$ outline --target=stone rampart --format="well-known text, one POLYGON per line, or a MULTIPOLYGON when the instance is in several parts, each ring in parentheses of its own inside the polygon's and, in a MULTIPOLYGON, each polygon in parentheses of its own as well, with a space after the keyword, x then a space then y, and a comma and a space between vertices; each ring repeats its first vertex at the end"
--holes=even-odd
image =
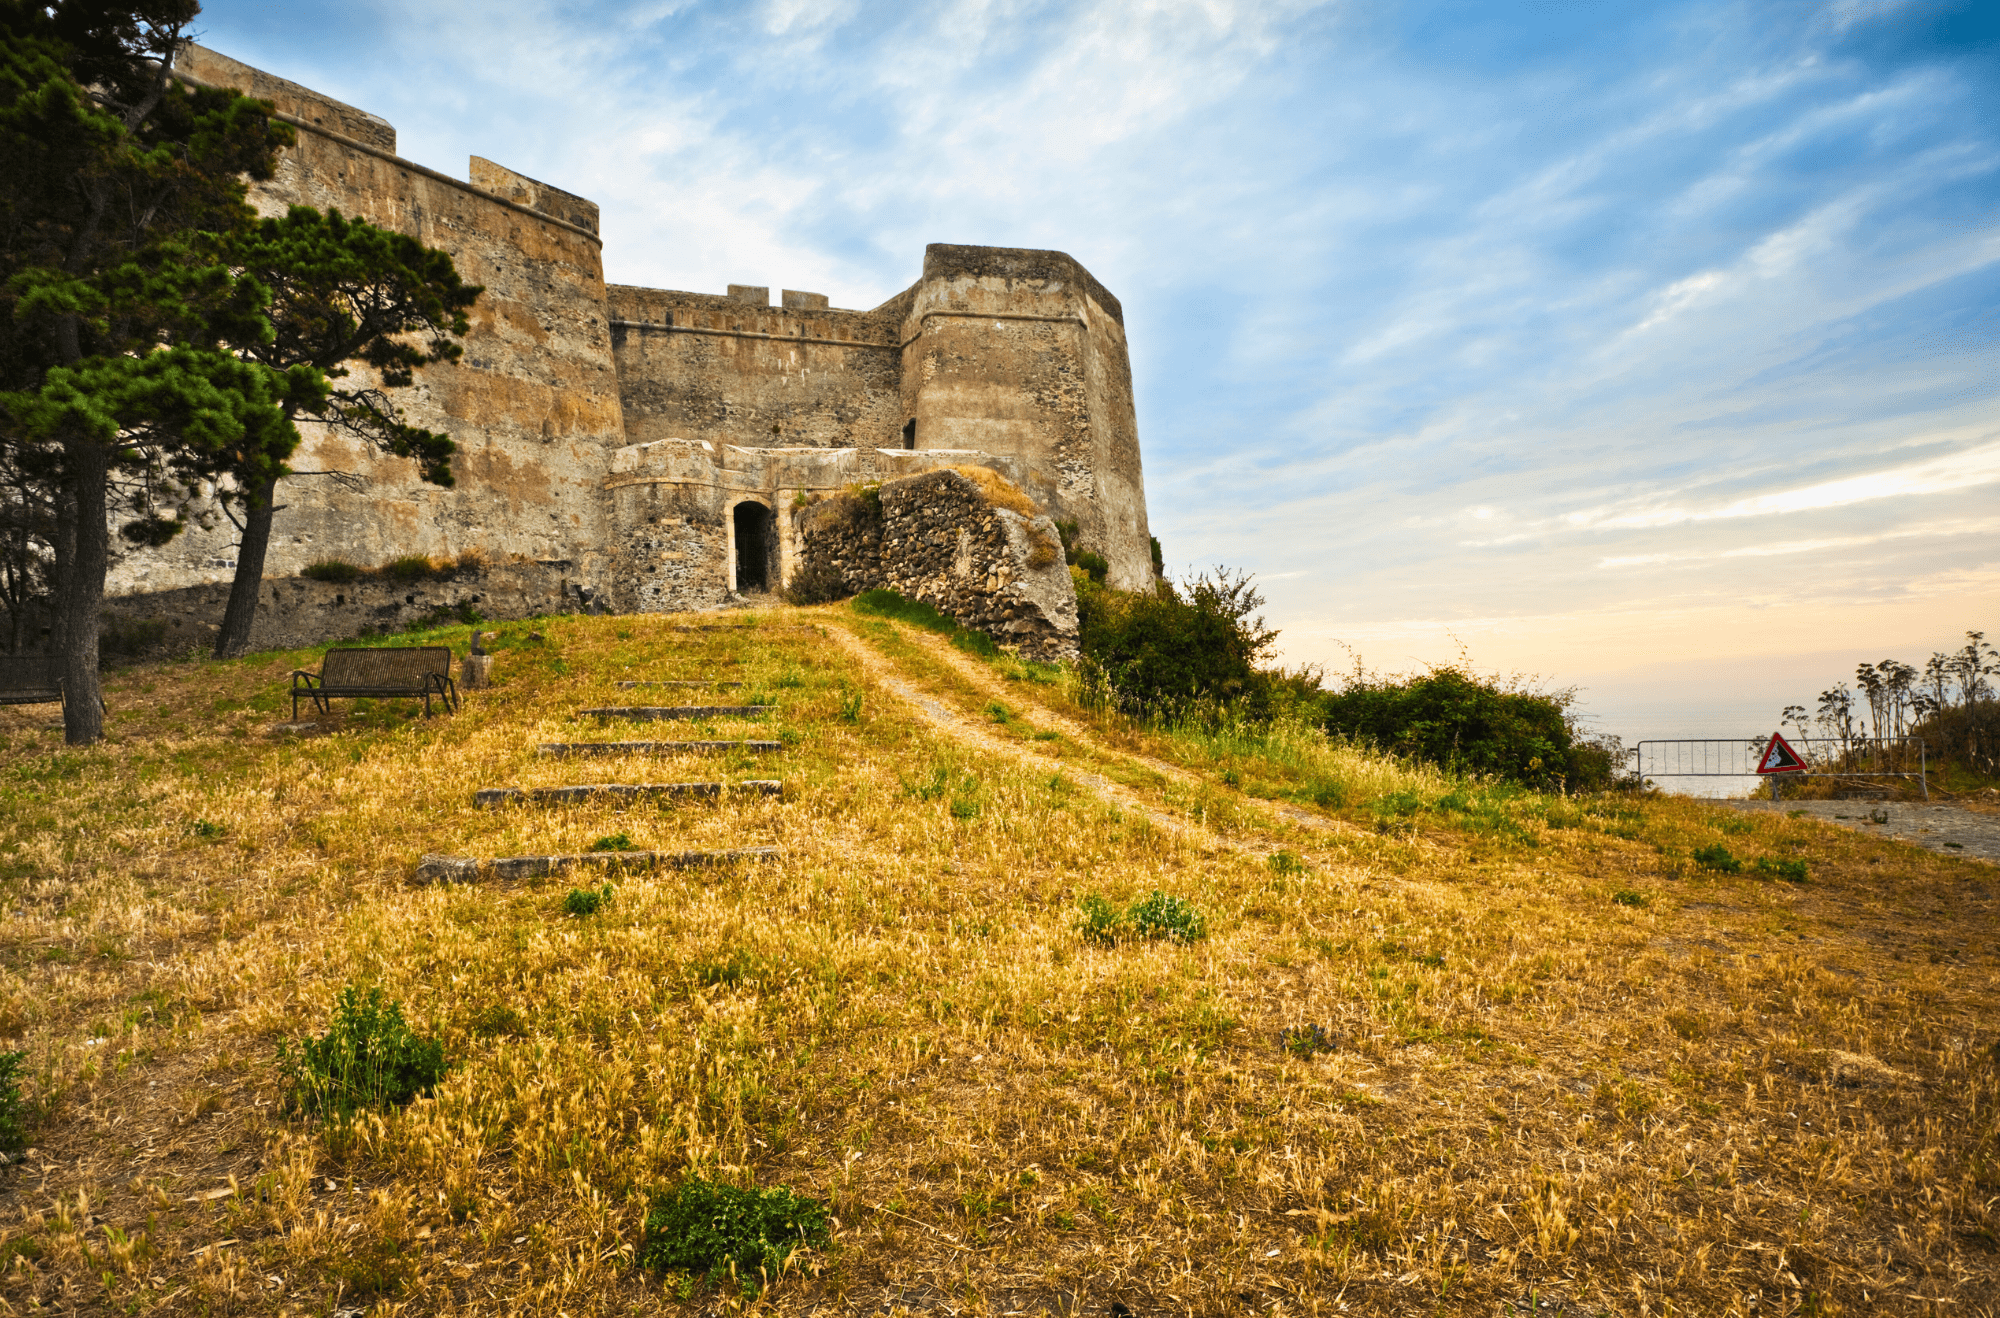
MULTIPOLYGON (((618 366, 626 433, 631 443, 676 438, 747 447, 887 447, 899 443, 902 424, 896 316, 816 306, 769 307, 767 289, 730 297, 613 285, 609 290, 613 344, 618 366)), ((795 304, 813 297, 790 291, 784 295, 795 304)))
MULTIPOLYGON (((401 631, 412 624, 474 615, 493 621, 523 619, 554 613, 587 611, 598 605, 595 591, 578 577, 573 563, 468 564, 415 582, 368 574, 346 582, 267 577, 250 639, 251 650, 308 648, 364 635, 401 631)), ((224 582, 107 600, 103 613, 105 632, 115 648, 135 657, 212 648, 230 587, 224 582)))
POLYGON ((964 626, 984 632, 1030 659, 1053 661, 1076 657, 1078 623, 1073 583, 1063 558, 1054 522, 1048 516, 1028 516, 992 503, 978 481, 950 469, 906 477, 828 498, 794 514, 802 553, 801 574, 828 573, 838 579, 838 595, 882 587, 931 605, 964 626))

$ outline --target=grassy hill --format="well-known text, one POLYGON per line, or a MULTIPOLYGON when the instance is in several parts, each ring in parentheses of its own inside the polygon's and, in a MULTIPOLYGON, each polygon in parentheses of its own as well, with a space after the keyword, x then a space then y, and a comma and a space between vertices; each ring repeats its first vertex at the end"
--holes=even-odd
POLYGON ((721 617, 554 618, 505 628, 493 688, 428 722, 405 700, 349 707, 319 730, 283 733, 285 676, 311 652, 135 669, 109 681, 110 744, 67 751, 48 708, 0 710, 0 1046, 21 1049, 30 1153, 0 1174, 0 1298, 12 1313, 703 1312, 749 1302, 740 1290, 635 1267, 648 1200, 693 1174, 826 1200, 833 1234, 755 1302, 783 1313, 1493 1313, 1533 1302, 1541 1313, 1995 1313, 2000 1287, 2000 1003, 1994 869, 1791 818, 1739 816, 1671 797, 1566 800, 1414 770, 1293 727, 1151 730, 1075 704, 1060 673, 961 653, 933 634, 832 606, 721 617), (279 1041, 322 1033, 345 986, 378 987, 444 1047, 450 1070, 429 1096, 343 1124, 286 1112, 279 1041), (621 833, 635 849, 781 848, 775 862, 616 874, 596 914, 567 912, 572 879, 415 884, 419 857, 577 853, 621 833), (781 798, 476 809, 482 787, 782 779, 781 798), (689 725, 578 722, 578 708, 711 699, 618 680, 734 680, 775 714, 689 725), (780 739, 776 754, 563 760, 535 754, 538 742, 639 738, 780 739), (1191 903, 1205 937, 1088 937, 1084 909, 1120 911, 1156 892, 1191 903))

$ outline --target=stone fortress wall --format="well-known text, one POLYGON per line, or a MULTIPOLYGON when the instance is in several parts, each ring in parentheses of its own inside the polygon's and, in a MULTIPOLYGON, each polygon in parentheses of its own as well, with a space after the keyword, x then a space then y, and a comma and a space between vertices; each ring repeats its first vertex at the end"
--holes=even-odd
MULTIPOLYGON (((409 555, 530 568, 560 594, 629 612, 714 607, 754 589, 778 589, 805 561, 796 511, 818 495, 952 466, 984 466, 1007 477, 1052 517, 1078 522, 1081 543, 1108 558, 1112 585, 1140 588, 1153 580, 1122 307, 1082 266, 1063 253, 932 244, 917 283, 870 311, 830 308, 824 295, 733 285, 726 296, 605 284, 596 205, 475 156, 463 181, 397 157, 395 129, 381 118, 197 46, 176 61, 180 77, 265 97, 300 131, 271 180, 252 185, 252 205, 271 215, 295 203, 337 209, 449 251, 465 279, 483 285, 460 363, 426 369, 398 398, 410 423, 449 433, 458 445, 453 489, 423 485, 410 461, 385 457, 311 422, 280 495, 267 569, 273 582, 291 582, 312 561, 335 558, 367 568, 409 555)), ((199 497, 192 529, 162 549, 134 552, 115 567, 109 587, 126 616, 144 616, 146 599, 206 599, 232 572, 234 529, 199 497)))

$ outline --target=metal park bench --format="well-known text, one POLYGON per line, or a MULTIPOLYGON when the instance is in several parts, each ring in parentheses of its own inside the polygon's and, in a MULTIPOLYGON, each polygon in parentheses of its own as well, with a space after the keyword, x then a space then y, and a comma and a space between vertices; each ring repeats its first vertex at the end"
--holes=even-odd
POLYGON ((329 713, 332 698, 422 697, 427 718, 432 696, 438 697, 449 713, 458 710, 457 689, 450 675, 452 654, 448 647, 329 649, 318 674, 296 669, 292 674, 293 721, 297 721, 300 698, 310 699, 320 712, 329 713))
POLYGON ((0 705, 10 705, 65 702, 62 674, 63 662, 61 656, 45 655, 0 655, 0 705))

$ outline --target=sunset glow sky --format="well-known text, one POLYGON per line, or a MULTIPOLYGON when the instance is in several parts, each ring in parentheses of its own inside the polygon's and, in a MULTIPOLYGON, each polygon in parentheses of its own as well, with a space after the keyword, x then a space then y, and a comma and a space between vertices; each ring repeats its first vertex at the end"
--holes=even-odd
POLYGON ((1922 659, 1974 626, 2000 634, 2000 5, 1927 0, 1474 3, 946 0, 928 5, 768 0, 763 3, 269 3, 212 0, 201 22, 205 44, 388 117, 405 156, 460 176, 474 153, 600 202, 609 279, 718 293, 731 282, 826 291, 837 306, 873 307, 915 279, 927 241, 1058 248, 1078 258, 1123 300, 1132 347, 1151 518, 1172 571, 1219 562, 1257 573, 1290 661, 1399 670, 1467 651, 1479 667, 1544 673, 1625 736, 1759 731, 1867 658, 1922 659))

